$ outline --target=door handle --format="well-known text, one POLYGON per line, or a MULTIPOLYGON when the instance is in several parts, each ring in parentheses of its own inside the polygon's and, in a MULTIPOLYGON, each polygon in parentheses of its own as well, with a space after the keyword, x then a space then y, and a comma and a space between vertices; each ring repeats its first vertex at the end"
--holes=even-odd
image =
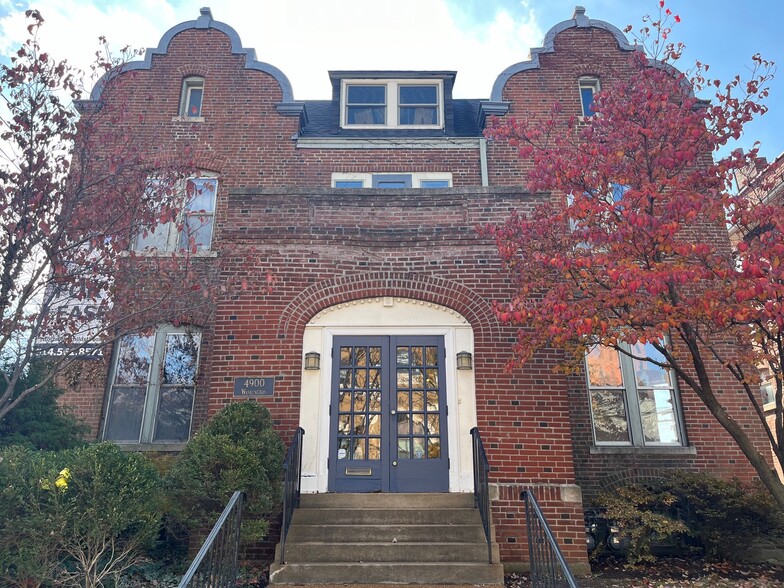
POLYGON ((396 466, 398 465, 397 462, 398 461, 393 461, 392 464, 392 466, 396 466))
POLYGON ((391 410, 390 414, 393 415, 397 414, 396 413, 396 411, 395 410, 391 410))

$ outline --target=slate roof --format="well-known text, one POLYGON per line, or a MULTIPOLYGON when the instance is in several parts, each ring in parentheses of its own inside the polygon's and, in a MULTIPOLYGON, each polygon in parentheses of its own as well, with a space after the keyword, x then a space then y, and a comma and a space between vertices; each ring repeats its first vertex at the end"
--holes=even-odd
POLYGON ((308 118, 299 135, 304 138, 334 138, 338 137, 373 138, 407 137, 407 138, 482 137, 482 131, 479 122, 480 99, 446 99, 446 123, 444 129, 341 129, 339 123, 339 103, 331 100, 305 100, 305 111, 308 118))

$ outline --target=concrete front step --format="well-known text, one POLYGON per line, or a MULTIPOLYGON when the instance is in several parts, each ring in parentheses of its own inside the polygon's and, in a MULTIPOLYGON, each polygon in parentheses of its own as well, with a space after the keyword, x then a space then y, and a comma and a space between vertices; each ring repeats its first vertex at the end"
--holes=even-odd
POLYGON ((491 585, 500 587, 503 583, 503 567, 499 564, 498 545, 491 544, 492 564, 488 562, 487 545, 478 509, 474 508, 472 494, 331 494, 303 495, 299 507, 295 510, 286 543, 285 564, 280 564, 280 545, 276 551, 275 563, 270 567, 270 585, 294 584, 307 586, 340 584, 349 585, 491 585))
POLYGON ((270 584, 369 584, 382 583, 405 584, 464 584, 469 581, 474 585, 494 585, 499 586, 503 584, 503 568, 501 564, 458 563, 454 562, 446 563, 374 563, 343 563, 272 564, 270 568, 270 584))
MULTIPOLYGON (((441 543, 429 542, 423 543, 395 542, 372 543, 362 542, 340 543, 307 542, 288 542, 286 549, 286 563, 385 562, 444 562, 487 563, 488 559, 487 545, 485 541, 469 543, 441 543)), ((494 551, 494 561, 498 561, 497 545, 493 545, 494 551)), ((279 561, 279 551, 276 549, 276 561, 279 561)))
POLYGON ((399 542, 411 542, 426 543, 431 541, 440 542, 486 542, 482 525, 472 524, 428 525, 328 525, 309 525, 297 524, 290 528, 287 540, 288 544, 299 542, 337 542, 348 541, 369 543, 374 542, 390 543, 395 539, 399 542))
POLYGON ((365 525, 369 524, 388 525, 418 524, 422 525, 447 524, 465 524, 480 521, 478 510, 471 508, 391 508, 376 507, 372 508, 302 508, 295 510, 292 520, 292 525, 307 524, 340 524, 345 525, 352 524, 365 525))
POLYGON ((319 494, 302 494, 299 509, 316 508, 418 508, 422 509, 435 507, 440 508, 474 508, 474 498, 472 493, 357 493, 353 494, 339 493, 323 493, 319 494))

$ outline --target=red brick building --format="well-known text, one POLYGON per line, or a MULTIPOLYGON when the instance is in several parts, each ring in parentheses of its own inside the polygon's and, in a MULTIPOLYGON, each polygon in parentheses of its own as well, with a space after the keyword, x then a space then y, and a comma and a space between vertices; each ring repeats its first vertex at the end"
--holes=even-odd
MULTIPOLYGON (((543 118, 557 98, 567 116, 588 113, 592 93, 633 74, 627 57, 635 49, 615 26, 588 18, 579 7, 572 19, 555 25, 529 59, 501 71, 488 99, 453 99, 454 71, 333 71, 331 100, 297 102, 285 74, 243 47, 236 32, 203 9, 199 19, 172 27, 146 57, 104 83, 97 84, 91 100, 122 95, 151 151, 192 144, 200 173, 192 180, 203 187, 196 241, 205 264, 221 262, 232 275, 272 272, 274 288, 245 290, 220 300, 214 316, 188 328, 162 325, 154 335, 123 338, 107 362, 106 384, 66 397, 100 437, 143 449, 176 449, 210 416, 227 403, 251 396, 268 406, 285 441, 299 425, 305 428, 302 491, 469 492, 473 490, 470 428, 479 427, 492 469, 494 523, 502 561, 510 565, 527 560, 521 489, 534 489, 569 561, 586 562, 583 507, 596 493, 621 482, 656 476, 668 468, 694 468, 749 480, 754 473, 729 438, 690 391, 660 373, 658 388, 647 396, 628 377, 635 368, 609 356, 588 358, 617 378, 612 395, 584 375, 569 377, 553 372, 559 351, 543 352, 521 370, 505 371, 516 332, 495 319, 490 304, 513 294, 491 242, 477 234, 477 225, 502 222, 513 209, 528 210, 550 195, 525 192, 526 165, 508 145, 488 143, 482 134, 489 115, 543 118)), ((163 231, 135 241, 135 247, 173 251, 178 237, 163 231)), ((754 418, 729 381, 723 393, 739 419, 753 428, 754 418)))

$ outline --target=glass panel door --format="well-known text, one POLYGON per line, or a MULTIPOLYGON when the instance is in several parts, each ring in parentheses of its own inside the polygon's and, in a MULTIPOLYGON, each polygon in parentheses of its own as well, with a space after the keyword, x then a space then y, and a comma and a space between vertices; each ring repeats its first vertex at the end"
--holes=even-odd
POLYGON ((329 490, 340 492, 361 492, 384 491, 403 492, 448 491, 448 466, 446 439, 442 337, 336 337, 333 348, 333 388, 332 393, 329 490))

